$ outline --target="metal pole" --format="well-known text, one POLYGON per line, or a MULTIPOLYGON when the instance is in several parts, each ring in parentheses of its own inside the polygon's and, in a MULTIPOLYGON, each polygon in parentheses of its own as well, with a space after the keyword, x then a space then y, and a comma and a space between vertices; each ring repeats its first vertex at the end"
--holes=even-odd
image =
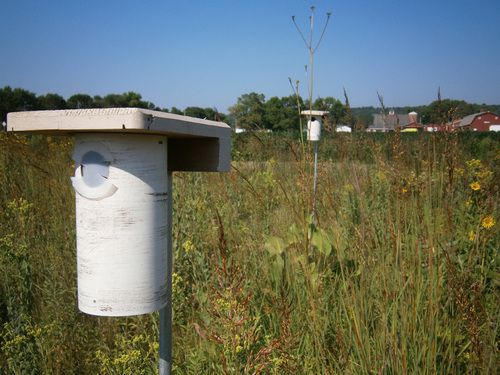
POLYGON ((308 231, 309 241, 309 250, 311 253, 313 249, 312 238, 314 228, 316 224, 316 202, 317 180, 317 172, 318 150, 318 145, 319 141, 314 141, 315 145, 314 167, 313 184, 313 196, 311 219, 311 225, 308 231))
POLYGON ((314 166, 313 187, 313 196, 312 217, 312 224, 315 225, 316 211, 316 203, 317 183, 317 172, 318 152, 318 147, 319 141, 315 141, 315 149, 314 166))
POLYGON ((168 205, 167 225, 167 302, 164 308, 161 309, 159 313, 159 318, 160 322, 159 329, 159 375, 170 375, 172 367, 172 272, 173 260, 172 237, 172 172, 168 170, 167 177, 167 207, 168 205))

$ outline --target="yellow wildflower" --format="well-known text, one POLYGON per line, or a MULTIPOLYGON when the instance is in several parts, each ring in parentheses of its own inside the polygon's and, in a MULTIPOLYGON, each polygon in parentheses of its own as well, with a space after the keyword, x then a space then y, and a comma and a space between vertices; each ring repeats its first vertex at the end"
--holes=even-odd
POLYGON ((23 198, 18 198, 20 199, 14 199, 8 202, 7 203, 7 207, 12 213, 16 213, 17 212, 22 214, 26 214, 27 213, 32 209, 34 205, 23 198))
POLYGON ((482 219, 481 224, 483 228, 488 229, 492 228, 495 224, 495 220, 492 215, 487 215, 482 219))
POLYGON ((472 190, 475 191, 479 190, 481 188, 481 184, 480 186, 479 182, 475 181, 469 185, 472 190))
POLYGON ((174 272, 172 275, 172 290, 174 294, 179 294, 181 291, 181 285, 183 281, 183 279, 179 274, 174 272))
POLYGON ((387 177, 385 173, 382 171, 377 171, 375 175, 375 178, 381 182, 383 182, 387 181, 387 177))
POLYGON ((472 204, 473 203, 471 199, 467 199, 465 202, 465 205, 466 207, 470 207, 472 204))
POLYGON ((182 246, 185 252, 188 253, 193 252, 191 251, 195 250, 195 247, 192 241, 188 239, 188 240, 185 241, 182 246))
POLYGON ((481 161, 478 159, 471 159, 473 160, 466 161, 466 165, 471 169, 476 169, 481 167, 481 161))
POLYGON ((476 176, 480 179, 489 179, 493 174, 490 170, 484 169, 477 173, 476 172, 476 176))
POLYGON ((344 187, 345 192, 354 192, 354 188, 352 184, 348 183, 349 184, 345 184, 344 187))
POLYGON ((470 241, 474 241, 476 238, 475 234, 473 230, 472 229, 469 233, 469 239, 470 241))

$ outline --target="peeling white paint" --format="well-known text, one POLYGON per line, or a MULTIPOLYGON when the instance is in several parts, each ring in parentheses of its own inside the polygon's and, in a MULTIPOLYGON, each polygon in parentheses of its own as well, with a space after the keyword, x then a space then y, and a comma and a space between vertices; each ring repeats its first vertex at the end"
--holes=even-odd
POLYGON ((313 120, 309 120, 307 123, 307 140, 310 141, 318 141, 320 140, 321 130, 321 123, 319 120, 315 119, 313 120))
POLYGON ((167 219, 168 211, 166 195, 168 187, 167 166, 167 140, 166 136, 129 134, 76 134, 75 158, 87 151, 92 144, 101 144, 100 151, 104 149, 108 151, 111 159, 107 181, 117 188, 114 193, 99 200, 89 199, 80 194, 76 194, 78 293, 79 309, 87 314, 106 316, 123 316, 149 313, 163 307, 167 300, 166 272, 167 268, 167 219))

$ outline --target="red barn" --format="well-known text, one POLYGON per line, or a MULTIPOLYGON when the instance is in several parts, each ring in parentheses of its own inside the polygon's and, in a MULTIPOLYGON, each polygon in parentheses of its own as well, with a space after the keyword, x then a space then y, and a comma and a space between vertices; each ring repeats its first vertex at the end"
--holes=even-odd
POLYGON ((477 131, 488 131, 493 130, 500 125, 500 116, 491 112, 482 112, 474 114, 465 117, 459 121, 455 128, 455 129, 477 131))

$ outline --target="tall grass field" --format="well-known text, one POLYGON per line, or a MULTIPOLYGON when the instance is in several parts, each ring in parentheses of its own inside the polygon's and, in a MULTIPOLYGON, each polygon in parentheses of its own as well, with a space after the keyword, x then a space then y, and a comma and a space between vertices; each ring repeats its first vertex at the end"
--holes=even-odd
MULTIPOLYGON (((267 134, 246 134, 233 138, 233 167, 230 173, 174 173, 173 252, 174 374, 495 374, 498 370, 499 346, 499 210, 500 136, 493 134, 333 134, 320 141, 316 220, 312 223, 312 148, 290 137, 267 134)), ((74 192, 68 178, 74 174, 71 139, 0 133, 0 374, 154 374, 158 370, 158 313, 128 318, 93 317, 77 311, 74 192)))

